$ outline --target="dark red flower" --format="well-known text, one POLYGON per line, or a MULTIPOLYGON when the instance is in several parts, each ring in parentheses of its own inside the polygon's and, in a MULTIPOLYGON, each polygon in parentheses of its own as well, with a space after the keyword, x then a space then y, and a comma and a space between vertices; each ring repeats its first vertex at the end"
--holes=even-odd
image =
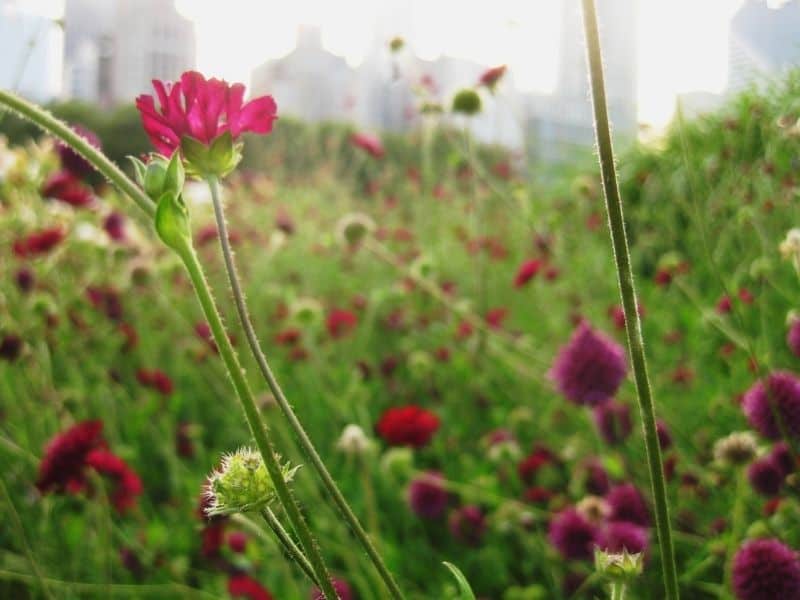
POLYGON ((574 508, 568 508, 554 516, 549 525, 548 538, 550 542, 566 560, 587 560, 591 558, 600 535, 597 527, 593 524, 574 508))
POLYGON ((800 566, 796 552, 776 539, 758 539, 745 542, 736 553, 733 562, 733 587, 737 600, 800 600, 800 566))
POLYGON ((794 355, 800 357, 800 318, 794 318, 789 325, 787 336, 787 344, 794 355))
POLYGON ((595 424, 602 438, 610 445, 617 445, 623 442, 630 434, 632 430, 632 423, 630 413, 630 406, 611 400, 595 407, 593 411, 595 424))
POLYGON ((13 362, 18 359, 21 354, 23 345, 23 341, 21 337, 15 334, 6 334, 0 341, 0 359, 5 360, 9 362, 13 362))
POLYGON ((300 340, 302 335, 300 330, 296 328, 288 328, 277 333, 275 337, 275 341, 278 345, 291 346, 295 346, 300 340))
POLYGON ((238 553, 242 553, 245 551, 248 539, 246 533, 239 531, 233 531, 228 534, 227 538, 227 542, 229 547, 233 552, 238 553))
POLYGON ((716 311, 720 314, 725 314, 729 313, 732 309, 732 302, 729 296, 723 295, 718 301, 716 307, 716 311))
POLYGON ((506 65, 501 65, 499 66, 493 67, 486 70, 482 73, 479 79, 479 84, 488 88, 493 91, 508 69, 506 65))
POLYGON ((485 318, 488 326, 493 329, 501 329, 503 322, 508 315, 508 309, 503 307, 498 307, 489 310, 487 313, 485 318))
POLYGON ((526 284, 539 272, 542 267, 542 261, 535 259, 524 261, 519 267, 514 280, 514 286, 517 288, 521 288, 526 284))
POLYGON ((83 207, 91 204, 93 197, 92 190, 79 179, 73 175, 70 171, 63 170, 54 174, 47 179, 43 185, 41 191, 42 197, 58 200, 74 207, 83 207))
POLYGON ((769 497, 775 497, 780 491, 785 477, 785 473, 778 462, 773 460, 769 455, 752 462, 749 466, 747 472, 748 480, 755 491, 764 496, 769 497))
POLYGON ((126 240, 125 223, 125 219, 123 215, 115 211, 106 216, 103 222, 103 227, 110 239, 116 242, 123 242, 126 240))
POLYGON ((367 133, 354 133, 351 137, 351 143, 355 146, 362 149, 372 156, 377 159, 383 158, 385 154, 385 150, 381 141, 378 137, 372 135, 367 133))
POLYGON ((152 95, 140 95, 136 100, 136 106, 140 113, 145 131, 158 152, 165 156, 171 156, 180 145, 184 135, 210 146, 216 138, 228 131, 234 140, 246 131, 265 135, 271 131, 276 115, 277 108, 272 96, 261 96, 243 104, 245 88, 243 84, 231 84, 215 78, 207 80, 200 72, 188 71, 181 76, 180 81, 172 83, 156 80, 152 82, 159 100, 158 110, 152 95))
POLYGON ((64 238, 66 234, 64 230, 59 227, 54 227, 31 233, 23 238, 16 240, 13 245, 13 251, 17 257, 24 258, 35 256, 47 253, 60 243, 64 238))
POLYGON ((141 368, 136 372, 137 380, 144 386, 153 388, 164 395, 168 395, 172 393, 174 388, 173 384, 168 375, 162 371, 157 369, 147 369, 141 368))
POLYGON ((334 339, 339 338, 348 333, 356 327, 358 323, 358 319, 357 315, 349 310, 334 308, 328 313, 326 321, 326 326, 329 333, 334 339))
POLYGON ((422 474, 411 481, 408 490, 408 503, 414 513, 418 516, 425 519, 434 519, 440 517, 445 511, 448 500, 448 494, 442 483, 443 477, 440 472, 430 471, 422 474))
POLYGON ((86 464, 94 469, 99 473, 113 479, 116 485, 110 497, 111 502, 119 512, 123 513, 135 506, 138 496, 144 491, 140 478, 120 457, 105 449, 99 448, 91 451, 86 458, 86 464))
POLYGON ((30 269, 23 267, 18 270, 15 275, 15 278, 17 285, 21 292, 26 293, 30 292, 33 288, 35 284, 35 275, 30 269))
POLYGON ((468 505, 462 507, 451 514, 449 521, 449 526, 452 536, 463 543, 473 546, 479 545, 486 531, 487 525, 485 516, 480 507, 473 505, 468 505))
MULTIPOLYGON (((56 147, 62 166, 68 171, 77 177, 82 178, 94 171, 92 165, 72 148, 71 146, 59 140, 56 147)), ((92 146, 97 149, 101 149, 102 145, 98 136, 93 132, 87 128, 81 125, 76 125, 72 127, 75 132, 92 146)))
POLYGON ((542 447, 538 447, 519 463, 517 469, 518 475, 522 481, 528 484, 532 483, 536 475, 542 467, 555 463, 555 457, 549 449, 542 447))
MULTIPOLYGON (((341 600, 353 600, 353 594, 349 585, 345 580, 337 577, 332 577, 331 581, 334 589, 341 600)), ((320 589, 315 586, 311 589, 310 600, 323 600, 324 597, 320 589)))
POLYGON ((123 310, 121 298, 118 292, 110 287, 88 286, 86 290, 86 294, 88 299, 94 308, 101 311, 112 321, 120 321, 123 316, 123 310))
POLYGON ((228 593, 235 598, 244 598, 248 600, 273 600, 271 593, 256 580, 243 573, 239 573, 231 576, 228 582, 228 593))
POLYGON ((36 486, 42 494, 51 491, 59 493, 75 493, 85 488, 86 484, 86 458, 93 450, 106 447, 102 435, 103 422, 99 420, 90 420, 78 423, 67 430, 53 437, 44 450, 44 455, 39 466, 39 471, 36 486))
POLYGON ((429 443, 433 435, 438 429, 440 424, 439 419, 436 415, 416 405, 409 405, 387 409, 382 415, 376 426, 376 431, 389 445, 398 446, 411 446, 417 448, 423 447, 429 443))

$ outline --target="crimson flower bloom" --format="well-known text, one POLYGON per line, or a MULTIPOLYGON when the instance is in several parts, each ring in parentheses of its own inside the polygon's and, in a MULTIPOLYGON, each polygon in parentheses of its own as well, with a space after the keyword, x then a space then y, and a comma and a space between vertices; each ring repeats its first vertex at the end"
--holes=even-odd
POLYGON ((117 212, 112 212, 106 216, 103 222, 103 227, 110 239, 116 242, 124 242, 126 239, 125 224, 125 219, 123 215, 117 212))
POLYGON ((16 240, 13 245, 13 250, 15 255, 20 258, 26 258, 47 253, 60 243, 66 235, 63 229, 59 227, 54 227, 34 232, 23 238, 16 240))
POLYGON ((599 539, 600 533, 597 527, 589 521, 575 508, 568 508, 554 516, 549 525, 548 536, 549 541, 566 560, 587 560, 591 558, 595 546, 599 539))
MULTIPOLYGON (((56 148, 62 165, 68 172, 75 176, 80 178, 84 177, 93 171, 93 166, 70 146, 62 141, 58 141, 56 148)), ((92 146, 100 150, 102 145, 100 140, 96 134, 82 125, 77 125, 72 128, 79 136, 83 138, 92 146)))
POLYGON ((527 284, 538 273, 542 267, 542 261, 535 259, 524 261, 520 266, 516 274, 514 281, 514 285, 516 288, 520 288, 527 284))
POLYGON ((501 65, 487 69, 483 72, 479 79, 479 84, 488 88, 493 92, 496 86, 505 74, 507 70, 507 65, 501 65))
POLYGON ((335 338, 340 338, 356 327, 358 323, 358 316, 349 310, 334 308, 328 314, 326 322, 326 326, 331 337, 335 338))
POLYGON ((168 375, 162 371, 157 369, 152 370, 141 368, 136 373, 137 380, 143 385, 154 389, 158 391, 163 395, 170 395, 173 391, 174 387, 172 382, 168 375))
POLYGON ((115 481, 115 488, 110 497, 111 502, 120 513, 124 513, 135 505, 137 497, 142 493, 143 487, 140 479, 124 460, 106 449, 94 449, 86 456, 86 464, 101 474, 109 477, 115 481))
POLYGON ((378 137, 365 133, 354 133, 351 137, 351 143, 355 146, 362 149, 372 156, 377 159, 383 158, 385 154, 385 150, 381 141, 378 137))
POLYGON ((249 600, 273 600, 273 597, 267 589, 262 586, 259 582, 246 574, 242 573, 238 573, 231 576, 228 582, 228 593, 235 598, 245 598, 249 600))
POLYGON ((398 446, 411 446, 417 448, 423 447, 429 443, 434 433, 438 430, 440 423, 439 418, 434 414, 416 405, 407 405, 407 406, 391 408, 385 411, 376 425, 376 431, 389 445, 398 446))
POLYGON ((58 172, 52 175, 46 180, 41 189, 42 197, 55 199, 70 205, 76 208, 80 207, 84 207, 92 203, 93 197, 92 190, 87 186, 71 172, 65 169, 58 172))
POLYGON ((228 132, 234 141, 244 132, 263 134, 269 133, 276 118, 277 108, 272 96, 262 96, 243 103, 245 87, 241 83, 231 84, 215 78, 207 80, 200 72, 188 71, 183 74, 179 81, 172 83, 152 80, 160 105, 158 109, 152 95, 140 95, 136 100, 136 106, 140 113, 145 131, 158 152, 165 156, 171 156, 181 145, 183 136, 190 137, 209 147, 220 136, 228 132))
POLYGON ((57 435, 49 442, 45 448, 43 457, 39 467, 39 473, 36 486, 42 494, 51 491, 61 493, 76 493, 86 487, 86 478, 85 469, 87 457, 93 450, 106 447, 102 435, 103 422, 99 420, 89 420, 78 423, 69 429, 57 435))

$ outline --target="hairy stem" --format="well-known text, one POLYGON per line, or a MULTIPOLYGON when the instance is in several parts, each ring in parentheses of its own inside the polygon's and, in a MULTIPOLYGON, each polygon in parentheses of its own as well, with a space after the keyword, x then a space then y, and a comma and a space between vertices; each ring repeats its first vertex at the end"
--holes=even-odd
POLYGON ((271 509, 265 508, 261 513, 265 521, 277 538, 287 553, 313 582, 319 584, 313 568, 308 560, 283 527, 271 509))
POLYGON ((277 494, 312 566, 318 582, 327 599, 334 600, 338 597, 332 586, 330 578, 317 545, 282 474, 280 464, 275 452, 266 427, 260 416, 256 403, 245 377, 241 366, 226 332, 200 264, 194 251, 190 250, 181 256, 189 275, 221 356, 241 404, 252 433, 276 489, 277 494))
POLYGON ((657 433, 655 409, 649 381, 640 320, 637 309, 635 288, 626 236, 622 202, 617 181, 605 91, 604 78, 596 9, 594 0, 583 0, 584 21, 599 160, 615 263, 622 300, 628 342, 639 404, 655 508, 656 526, 659 542, 665 591, 667 600, 677 600, 679 596, 677 573, 669 514, 669 508, 660 447, 657 433))
POLYGON ((366 552, 395 600, 402 600, 404 597, 400 589, 371 540, 336 484, 282 390, 262 350, 251 320, 239 279, 228 237, 227 225, 219 192, 219 182, 214 176, 207 180, 210 187, 223 257, 239 318, 247 339, 251 351, 266 382, 308 459, 317 473, 324 487, 330 495, 339 511, 366 552))

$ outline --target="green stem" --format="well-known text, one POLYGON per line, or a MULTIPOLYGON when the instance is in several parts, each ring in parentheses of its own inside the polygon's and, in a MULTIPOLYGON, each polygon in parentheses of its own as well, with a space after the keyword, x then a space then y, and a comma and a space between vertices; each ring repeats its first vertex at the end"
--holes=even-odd
POLYGON ((400 589, 368 535, 352 510, 330 474, 297 416, 288 401, 271 369, 262 350, 251 320, 239 279, 229 242, 227 227, 219 191, 219 183, 216 177, 209 177, 208 182, 211 192, 223 257, 238 314, 251 351, 267 384, 311 464, 342 515, 378 571, 386 586, 395 600, 402 600, 404 597, 400 589))
POLYGON ((66 123, 56 118, 49 112, 25 100, 12 92, 0 89, 0 104, 6 106, 42 129, 62 140, 94 166, 102 175, 132 199, 143 212, 152 220, 155 214, 155 205, 146 194, 124 174, 122 170, 97 149, 80 136, 66 123))
POLYGON ((677 600, 679 596, 677 573, 669 515, 669 508, 660 447, 657 434, 655 410, 649 381, 640 320, 637 309, 635 289, 625 229, 622 202, 617 181, 605 90, 601 51, 595 4, 594 0, 583 0, 584 21, 599 159, 612 243, 626 326, 626 330, 640 410, 655 508, 656 526, 659 542, 665 591, 667 600, 677 600))
POLYGON ((312 566, 308 560, 286 531, 271 509, 265 508, 261 513, 265 521, 277 538, 287 553, 297 564, 309 578, 313 583, 319 583, 312 566))
POLYGON ((731 516, 730 533, 727 546, 724 579, 726 589, 732 590, 733 560, 745 521, 746 493, 748 487, 748 483, 745 470, 739 468, 736 474, 736 482, 735 497, 731 516))
POLYGON ((626 593, 626 587, 625 583, 621 582, 613 582, 611 585, 611 600, 624 600, 626 593))
POLYGON ((280 465, 269 437, 267 429, 261 418, 254 398, 245 378, 243 370, 228 337, 200 264, 193 250, 189 249, 181 255, 222 359, 225 365, 243 409, 252 433, 279 498, 311 564, 326 598, 332 600, 338 598, 332 584, 318 547, 282 474, 280 465))

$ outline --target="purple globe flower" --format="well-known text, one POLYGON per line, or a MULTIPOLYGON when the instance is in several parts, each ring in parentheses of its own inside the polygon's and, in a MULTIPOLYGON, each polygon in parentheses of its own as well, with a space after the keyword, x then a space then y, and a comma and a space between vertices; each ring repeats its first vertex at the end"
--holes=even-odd
POLYGON ((789 325, 787 333, 787 344, 794 355, 800 357, 800 319, 794 317, 789 325))
POLYGON ((781 470, 786 477, 796 471, 796 464, 786 442, 777 442, 770 451, 769 457, 781 470))
POLYGON ((776 539, 760 539, 746 542, 739 549, 733 560, 733 590, 738 600, 800 600, 800 564, 794 551, 776 539))
POLYGON ((764 381, 758 381, 745 393, 742 403, 743 410, 751 426, 769 439, 778 439, 781 435, 781 431, 775 418, 775 411, 779 415, 789 435, 800 436, 800 381, 794 374, 783 371, 776 371, 768 376, 765 385, 764 381))
POLYGON ((611 509, 610 521, 622 521, 639 525, 644 527, 648 526, 650 521, 649 512, 644 499, 640 491, 632 484, 624 484, 613 487, 605 497, 611 509))
POLYGON ((414 513, 418 516, 425 519, 434 519, 442 516, 446 508, 448 500, 448 494, 442 483, 443 478, 440 472, 429 471, 421 475, 412 481, 408 489, 408 503, 414 513))
POLYGON ((601 461, 593 457, 586 460, 584 465, 586 470, 586 480, 585 484, 587 493, 599 496, 604 496, 610 490, 610 480, 607 472, 601 461))
POLYGON ((613 397, 627 373, 627 368, 624 349, 611 338, 594 330, 585 320, 577 327, 570 340, 560 351, 548 376, 555 382, 558 389, 567 399, 576 404, 594 406, 601 404, 613 397))
POLYGON ((599 529, 574 508, 568 508, 555 515, 549 525, 548 537, 550 542, 566 560, 577 560, 592 559, 594 548, 599 540, 599 529))
POLYGON ((755 491, 764 496, 771 497, 775 496, 780 492, 785 476, 785 474, 780 464, 769 455, 753 461, 748 468, 747 474, 749 482, 755 491))
POLYGON ((657 433, 659 441, 660 446, 662 450, 668 450, 672 445, 672 437, 669 429, 665 422, 659 419, 656 424, 657 428, 657 433))
POLYGON ((620 553, 626 550, 630 553, 646 553, 649 545, 649 534, 647 529, 632 523, 620 521, 618 522, 610 522, 601 534, 599 546, 605 551, 615 553, 620 553))
POLYGON ((474 546, 478 545, 481 541, 486 530, 486 521, 483 512, 478 506, 472 505, 467 505, 459 509, 452 514, 450 518, 449 525, 451 533, 455 538, 463 543, 474 546))
POLYGON ((610 400, 594 408, 593 413, 594 417, 594 421, 599 433, 605 442, 610 445, 617 445, 623 442, 630 434, 632 429, 632 425, 629 405, 610 400))
MULTIPOLYGON (((76 177, 81 178, 87 175, 93 171, 92 165, 85 159, 68 145, 59 141, 57 145, 57 151, 59 155, 62 166, 68 171, 76 177)), ((98 149, 101 149, 101 142, 97 135, 88 129, 79 125, 73 127, 75 132, 92 146, 98 149)))

